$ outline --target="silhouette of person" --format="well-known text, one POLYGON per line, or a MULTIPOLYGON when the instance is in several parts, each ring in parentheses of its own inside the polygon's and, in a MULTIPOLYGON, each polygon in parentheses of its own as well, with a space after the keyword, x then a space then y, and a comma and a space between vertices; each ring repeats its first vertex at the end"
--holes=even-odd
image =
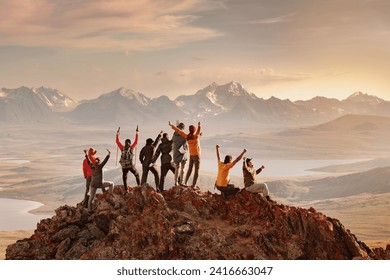
POLYGON ((154 176, 156 188, 156 190, 158 190, 159 182, 159 175, 155 165, 151 165, 153 156, 158 143, 161 138, 162 132, 163 131, 161 131, 154 141, 150 138, 149 137, 146 141, 146 145, 141 149, 139 156, 140 161, 142 165, 142 172, 141 185, 142 185, 147 182, 147 180, 148 172, 151 171, 154 176))
POLYGON ((156 163, 155 162, 160 155, 161 153, 161 173, 159 185, 159 192, 163 192, 164 188, 164 184, 166 175, 167 175, 168 171, 172 171, 174 175, 175 173, 175 167, 172 161, 172 155, 171 157, 172 147, 172 140, 169 140, 168 134, 164 133, 162 138, 161 141, 162 142, 158 147, 153 157, 152 162, 152 163, 156 163))

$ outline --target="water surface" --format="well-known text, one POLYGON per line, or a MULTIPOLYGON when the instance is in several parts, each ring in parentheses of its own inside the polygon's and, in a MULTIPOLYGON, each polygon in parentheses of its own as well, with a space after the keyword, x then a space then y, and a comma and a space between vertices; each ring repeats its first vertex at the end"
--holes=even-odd
POLYGON ((50 215, 35 215, 27 212, 37 208, 43 205, 41 203, 33 201, 12 199, 0 198, 0 231, 22 230, 26 230, 35 229, 37 224, 40 220, 52 216, 50 215))

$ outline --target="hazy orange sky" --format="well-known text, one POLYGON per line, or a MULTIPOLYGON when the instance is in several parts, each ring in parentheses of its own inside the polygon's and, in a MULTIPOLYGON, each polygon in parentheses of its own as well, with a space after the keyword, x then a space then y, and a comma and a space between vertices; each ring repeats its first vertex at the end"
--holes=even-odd
POLYGON ((77 100, 94 98, 101 94, 123 87, 136 90, 150 97, 166 95, 172 98, 182 94, 192 94, 213 82, 224 84, 234 80, 240 82, 250 91, 263 98, 274 96, 293 100, 310 98, 319 95, 343 99, 358 90, 390 101, 390 0, 160 0, 28 0, 18 1, 0 0, 0 87, 15 88, 23 85, 30 87, 46 86, 58 89, 77 100))

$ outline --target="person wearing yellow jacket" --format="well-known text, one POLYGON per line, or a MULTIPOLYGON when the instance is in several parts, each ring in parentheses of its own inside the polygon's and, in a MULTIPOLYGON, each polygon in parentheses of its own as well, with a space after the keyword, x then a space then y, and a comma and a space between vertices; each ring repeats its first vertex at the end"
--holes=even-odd
POLYGON ((194 169, 193 181, 191 187, 195 187, 199 175, 201 151, 199 137, 200 139, 201 128, 201 124, 199 121, 197 129, 192 125, 189 126, 189 132, 188 134, 174 125, 170 121, 169 124, 173 130, 174 130, 180 135, 186 139, 188 144, 190 157, 189 166, 187 172, 185 182, 186 186, 193 169, 194 169))

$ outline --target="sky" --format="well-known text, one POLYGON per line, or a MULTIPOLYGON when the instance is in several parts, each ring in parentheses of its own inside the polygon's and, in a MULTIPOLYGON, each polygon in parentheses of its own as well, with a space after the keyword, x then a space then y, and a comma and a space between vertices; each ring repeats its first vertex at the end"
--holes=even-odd
POLYGON ((57 89, 76 100, 92 99, 122 87, 135 90, 151 98, 166 95, 172 99, 180 95, 192 94, 214 82, 224 84, 234 81, 239 82, 249 91, 264 99, 274 96, 282 99, 305 100, 318 96, 343 99, 358 91, 390 100, 390 1, 386 0, 174 0, 30 0, 17 1, 0 0, 0 88, 35 87, 44 86, 57 89))

